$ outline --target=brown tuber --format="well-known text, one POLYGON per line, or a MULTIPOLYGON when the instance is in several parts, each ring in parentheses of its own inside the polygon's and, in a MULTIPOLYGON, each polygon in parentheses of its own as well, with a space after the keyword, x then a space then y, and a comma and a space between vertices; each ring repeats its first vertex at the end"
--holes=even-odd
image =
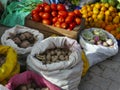
POLYGON ((30 43, 26 40, 22 42, 20 46, 23 48, 26 48, 30 46, 30 43))

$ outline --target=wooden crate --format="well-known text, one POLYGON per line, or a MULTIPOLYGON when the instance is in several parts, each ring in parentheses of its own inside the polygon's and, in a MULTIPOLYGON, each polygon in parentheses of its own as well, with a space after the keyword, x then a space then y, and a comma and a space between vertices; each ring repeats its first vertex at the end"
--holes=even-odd
POLYGON ((79 31, 82 31, 80 30, 84 29, 85 23, 85 19, 82 19, 82 22, 80 26, 75 27, 75 29, 70 31, 65 29, 60 28, 49 25, 46 25, 39 22, 34 22, 36 21, 31 20, 31 15, 30 14, 26 17, 25 22, 25 26, 39 30, 40 32, 44 34, 45 38, 50 36, 54 34, 61 36, 66 36, 70 38, 77 39, 79 31))

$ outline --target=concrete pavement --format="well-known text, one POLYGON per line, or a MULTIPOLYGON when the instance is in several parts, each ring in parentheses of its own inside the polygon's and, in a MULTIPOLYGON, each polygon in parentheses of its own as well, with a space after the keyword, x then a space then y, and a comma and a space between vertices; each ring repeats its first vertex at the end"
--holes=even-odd
MULTIPOLYGON (((85 77, 82 78, 79 86, 79 90, 120 90, 120 48, 118 54, 106 60, 91 67, 87 73, 85 77)), ((7 27, 0 25, 0 37, 8 27, 7 27)))

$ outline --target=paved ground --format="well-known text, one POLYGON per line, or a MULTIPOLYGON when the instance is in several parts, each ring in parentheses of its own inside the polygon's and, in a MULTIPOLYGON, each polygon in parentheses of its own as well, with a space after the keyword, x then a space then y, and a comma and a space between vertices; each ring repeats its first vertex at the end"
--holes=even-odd
MULTIPOLYGON (((79 86, 79 90, 120 90, 120 48, 118 54, 102 62, 97 64, 97 65, 92 66, 89 70, 86 76, 82 78, 81 82, 79 86)), ((8 28, 0 25, 0 36, 1 36, 3 32, 4 34, 4 30, 8 28)))

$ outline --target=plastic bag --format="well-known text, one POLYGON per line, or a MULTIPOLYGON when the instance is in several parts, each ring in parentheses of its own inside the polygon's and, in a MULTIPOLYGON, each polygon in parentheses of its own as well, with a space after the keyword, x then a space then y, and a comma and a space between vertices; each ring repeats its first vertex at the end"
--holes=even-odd
POLYGON ((94 3, 100 0, 80 0, 79 5, 81 8, 83 5, 90 4, 94 3))
POLYGON ((18 24, 20 25, 24 25, 25 18, 31 11, 32 10, 36 7, 37 4, 42 2, 42 0, 21 0, 20 2, 17 0, 12 1, 6 8, 6 4, 8 1, 9 0, 5 1, 7 0, 2 0, 2 2, 5 2, 5 9, 1 17, 0 23, 7 26, 14 26, 18 24), (12 21, 11 19, 12 17, 12 21))
POLYGON ((47 38, 40 42, 37 42, 32 49, 31 53, 28 55, 27 59, 27 63, 28 69, 32 70, 40 74, 44 77, 49 81, 50 81, 54 84, 55 84, 63 89, 68 90, 77 90, 77 88, 80 82, 83 68, 83 61, 81 59, 81 50, 80 46, 77 42, 76 40, 65 37, 51 37, 47 38), (70 56, 69 55, 69 60, 65 61, 58 62, 49 64, 45 64, 45 65, 40 61, 34 57, 36 53, 37 54, 42 53, 46 51, 47 49, 58 48, 65 48, 63 47, 68 47, 71 52, 72 52, 70 56))
POLYGON ((6 54, 6 61, 0 68, 0 83, 5 84, 5 81, 10 79, 14 74, 19 73, 20 69, 20 67, 18 63, 17 62, 17 55, 13 48, 12 48, 8 46, 2 46, 1 44, 0 49, 0 54, 6 54))
POLYGON ((10 79, 6 85, 6 86, 9 90, 13 90, 17 87, 22 84, 27 84, 31 82, 33 82, 37 84, 38 86, 42 87, 46 87, 50 89, 51 90, 62 90, 60 88, 48 81, 41 76, 31 71, 26 71, 20 74, 15 75, 10 79))
MULTIPOLYGON (((113 35, 104 30, 100 29, 107 34, 110 39, 112 39, 113 43, 114 43, 113 47, 107 47, 100 45, 96 45, 88 43, 86 40, 85 41, 81 35, 79 41, 88 59, 89 63, 90 66, 94 66, 93 65, 98 63, 114 55, 118 52, 118 45, 116 40, 113 35)), ((84 29, 87 30, 93 30, 97 28, 91 28, 89 29, 84 29)))
POLYGON ((24 48, 20 48, 17 44, 16 45, 12 39, 9 39, 7 38, 11 36, 8 34, 13 33, 22 33, 27 31, 28 32, 32 34, 33 34, 34 38, 35 36, 37 40, 42 41, 44 37, 42 33, 41 33, 37 30, 22 26, 16 25, 16 26, 5 31, 6 32, 2 35, 1 39, 1 43, 4 45, 7 45, 13 47, 16 51, 18 54, 23 54, 30 53, 30 52, 32 48, 32 46, 30 47, 24 48))

